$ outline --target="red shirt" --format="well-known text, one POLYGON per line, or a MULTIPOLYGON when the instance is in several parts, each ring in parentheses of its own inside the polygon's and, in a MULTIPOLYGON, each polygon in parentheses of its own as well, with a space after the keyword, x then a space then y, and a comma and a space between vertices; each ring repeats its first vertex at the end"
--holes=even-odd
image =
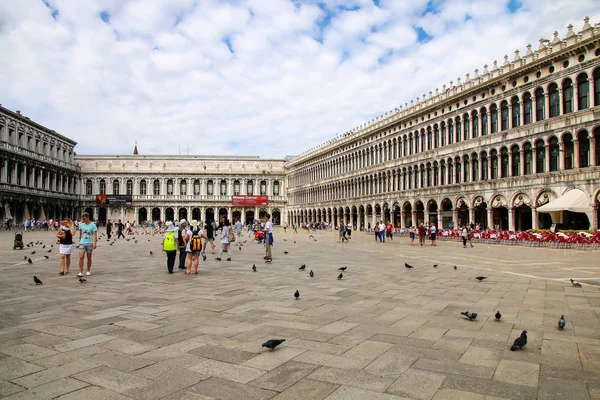
POLYGON ((391 233, 393 229, 393 225, 390 223, 386 225, 386 232, 391 233))
POLYGON ((426 231, 427 229, 423 226, 419 226, 418 230, 419 236, 424 236, 426 235, 426 231))

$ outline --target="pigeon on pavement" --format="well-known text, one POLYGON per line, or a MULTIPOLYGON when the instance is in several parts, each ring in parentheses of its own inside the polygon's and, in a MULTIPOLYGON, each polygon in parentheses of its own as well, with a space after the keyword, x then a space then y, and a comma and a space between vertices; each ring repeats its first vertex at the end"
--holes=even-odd
POLYGON ((476 319, 477 317, 477 313, 467 311, 465 312, 461 312, 461 315, 463 315, 469 319, 471 321, 476 319))
POLYGON ((559 329, 563 329, 565 327, 566 323, 564 316, 565 315, 561 315, 560 320, 559 318, 558 325, 559 329))
POLYGON ((79 282, 81 283, 85 283, 86 281, 87 280, 83 278, 79 278, 79 282))
POLYGON ((481 281, 488 278, 484 276, 478 276, 474 279, 478 279, 477 280, 481 281))
POLYGON ((257 272, 257 269, 255 264, 253 264, 252 269, 254 272, 257 272))
POLYGON ((312 270, 311 270, 309 274, 311 278, 314 277, 314 274, 312 270))
POLYGON ((511 351, 520 350, 527 344, 527 331, 523 330, 521 334, 514 342, 510 349, 511 351))
POLYGON ((31 259, 32 258, 28 258, 27 260, 29 264, 32 264, 33 263, 31 259))
POLYGON ((342 271, 346 271, 347 267, 342 267, 338 268, 338 270, 342 271))
POLYGON ((270 349, 270 351, 272 351, 278 346, 282 343, 285 342, 285 339, 269 339, 271 340, 267 340, 264 344, 263 342, 262 347, 265 347, 270 349))
POLYGON ((295 299, 298 300, 300 296, 300 294, 298 290, 296 290, 296 292, 294 294, 295 299))
POLYGON ((35 251, 34 251, 30 254, 33 255, 37 252, 35 251))
POLYGON ((409 269, 415 268, 407 263, 405 263, 405 267, 409 269))
POLYGON ((455 271, 456 269, 457 271, 457 266, 456 265, 453 267, 455 271))
POLYGON ((437 268, 438 266, 438 264, 434 264, 433 267, 433 268, 437 268))
POLYGON ((288 251, 284 251, 284 253, 286 256, 289 252, 288 251))
POLYGON ((49 256, 45 255, 44 256, 45 259, 49 259, 49 256))
POLYGON ((340 273, 337 278, 339 280, 341 280, 343 277, 343 273, 340 273))
POLYGON ((495 314, 495 317, 496 321, 500 321, 501 319, 501 314, 498 310, 495 314))
POLYGON ((577 281, 573 279, 570 279, 571 282, 573 286, 578 287, 582 287, 582 285, 577 281))
POLYGON ((151 254, 149 255, 153 255, 153 252, 152 251, 148 252, 151 254))
POLYGON ((305 270, 306 266, 305 264, 304 264, 300 266, 299 269, 301 271, 305 270))
POLYGON ((44 283, 39 279, 36 277, 38 276, 33 276, 34 281, 36 285, 41 285, 44 283))

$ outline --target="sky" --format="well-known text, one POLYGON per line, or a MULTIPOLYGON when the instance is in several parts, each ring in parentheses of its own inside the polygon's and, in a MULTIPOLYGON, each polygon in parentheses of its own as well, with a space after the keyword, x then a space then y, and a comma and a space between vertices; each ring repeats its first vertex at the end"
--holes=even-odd
POLYGON ((282 158, 311 148, 448 83, 496 61, 501 65, 507 53, 511 61, 517 48, 524 55, 529 42, 536 50, 540 38, 552 39, 555 29, 563 38, 570 23, 578 33, 587 15, 592 25, 600 21, 600 0, 123 0, 0 0, 0 104, 78 142, 77 154, 131 154, 136 140, 140 154, 242 155, 282 158))

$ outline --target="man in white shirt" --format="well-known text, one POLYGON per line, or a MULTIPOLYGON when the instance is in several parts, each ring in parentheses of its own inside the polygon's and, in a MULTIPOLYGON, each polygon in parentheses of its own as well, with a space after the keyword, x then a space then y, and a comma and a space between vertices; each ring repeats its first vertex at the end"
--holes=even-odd
POLYGON ((380 240, 382 243, 385 242, 385 235, 386 225, 382 222, 384 221, 380 221, 379 225, 378 225, 380 240))
POLYGON ((240 240, 242 235, 243 225, 240 220, 238 218, 234 226, 238 242, 238 244, 240 240))
POLYGON ((264 217, 264 227, 263 231, 265 234, 265 241, 266 255, 263 259, 271 261, 272 259, 271 248, 271 244, 273 232, 273 228, 272 223, 270 220, 270 214, 266 213, 264 217))
POLYGON ((430 233, 430 237, 432 242, 431 246, 436 246, 436 236, 437 230, 435 225, 432 221, 429 229, 430 233))

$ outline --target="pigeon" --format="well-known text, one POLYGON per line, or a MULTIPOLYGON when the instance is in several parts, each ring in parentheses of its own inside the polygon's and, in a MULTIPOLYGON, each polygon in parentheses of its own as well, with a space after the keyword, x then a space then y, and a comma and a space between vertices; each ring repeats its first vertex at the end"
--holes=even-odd
POLYGON ((477 280, 481 281, 488 278, 484 276, 478 276, 474 279, 478 279, 477 280))
POLYGON ((285 238, 283 238, 283 241, 287 241, 287 239, 285 238))
POLYGON ((24 256, 24 260, 27 260, 28 257, 26 256, 24 256))
POLYGON ((300 294, 298 290, 296 290, 296 292, 294 294, 295 299, 298 300, 300 296, 300 294))
POLYGON ((342 271, 346 271, 347 267, 342 267, 338 268, 338 270, 342 271))
POLYGON ((151 254, 149 255, 153 255, 153 252, 152 251, 148 252, 151 254))
POLYGON ((45 244, 42 248, 44 249, 46 246, 45 244))
POLYGON ((28 260, 27 260, 29 264, 32 264, 33 263, 31 259, 32 258, 28 258, 28 260))
POLYGON ((456 269, 457 271, 457 266, 456 265, 453 267, 455 271, 456 269))
POLYGON ((469 319, 471 321, 476 319, 477 317, 477 313, 467 311, 465 312, 461 312, 461 315, 463 315, 469 319))
POLYGON ((269 339, 271 340, 267 340, 264 344, 263 342, 262 347, 265 347, 270 349, 270 351, 272 351, 278 346, 286 340, 284 339, 269 339))
POLYGON ((521 334, 514 342, 510 349, 511 351, 520 350, 527 344, 527 331, 523 330, 521 334))
POLYGON ((53 244, 51 244, 51 247, 53 247, 53 244))
POLYGON ((573 286, 578 287, 582 287, 582 285, 577 281, 573 279, 570 279, 571 282, 573 286))
POLYGON ((300 266, 299 269, 300 270, 302 271, 305 270, 306 266, 305 264, 304 264, 300 266))
POLYGON ((42 281, 37 278, 37 276, 34 276, 33 278, 36 285, 42 285, 43 283, 42 281))
POLYGON ((437 268, 438 266, 438 264, 434 264, 433 267, 433 268, 437 268))
POLYGON ((150 239, 148 239, 148 242, 150 242, 150 239))
POLYGON ((315 239, 313 235, 309 235, 309 239, 310 238, 314 239, 312 240, 316 242, 317 241, 316 237, 315 239))
POLYGON ((296 244, 296 241, 294 241, 294 244, 296 244))
POLYGON ((343 273, 340 273, 337 278, 339 280, 341 280, 343 277, 343 273))
POLYGON ((34 255, 36 252, 37 251, 34 251, 30 254, 34 255))
POLYGON ((79 278, 79 282, 81 283, 85 283, 86 281, 87 280, 83 278, 79 278))
POLYGON ((495 317, 496 321, 500 321, 501 319, 501 314, 498 310, 495 314, 495 317))
POLYGON ((49 259, 49 256, 45 255, 44 256, 45 259, 49 259))
POLYGON ((415 268, 407 263, 405 263, 405 267, 409 269, 415 268))
POLYGON ((256 268, 255 264, 253 264, 252 269, 254 272, 257 272, 257 268, 256 268))
POLYGON ((558 322, 558 326, 561 330, 565 327, 566 323, 564 316, 565 315, 561 315, 561 316, 558 322))
POLYGON ((284 253, 286 256, 289 252, 288 251, 284 251, 284 253))
POLYGON ((46 252, 49 253, 50 253, 54 250, 50 249, 46 252))
POLYGON ((311 270, 309 274, 311 278, 314 277, 314 274, 312 270, 311 270))
POLYGON ((135 240, 135 244, 139 243, 138 242, 138 240, 135 240))

